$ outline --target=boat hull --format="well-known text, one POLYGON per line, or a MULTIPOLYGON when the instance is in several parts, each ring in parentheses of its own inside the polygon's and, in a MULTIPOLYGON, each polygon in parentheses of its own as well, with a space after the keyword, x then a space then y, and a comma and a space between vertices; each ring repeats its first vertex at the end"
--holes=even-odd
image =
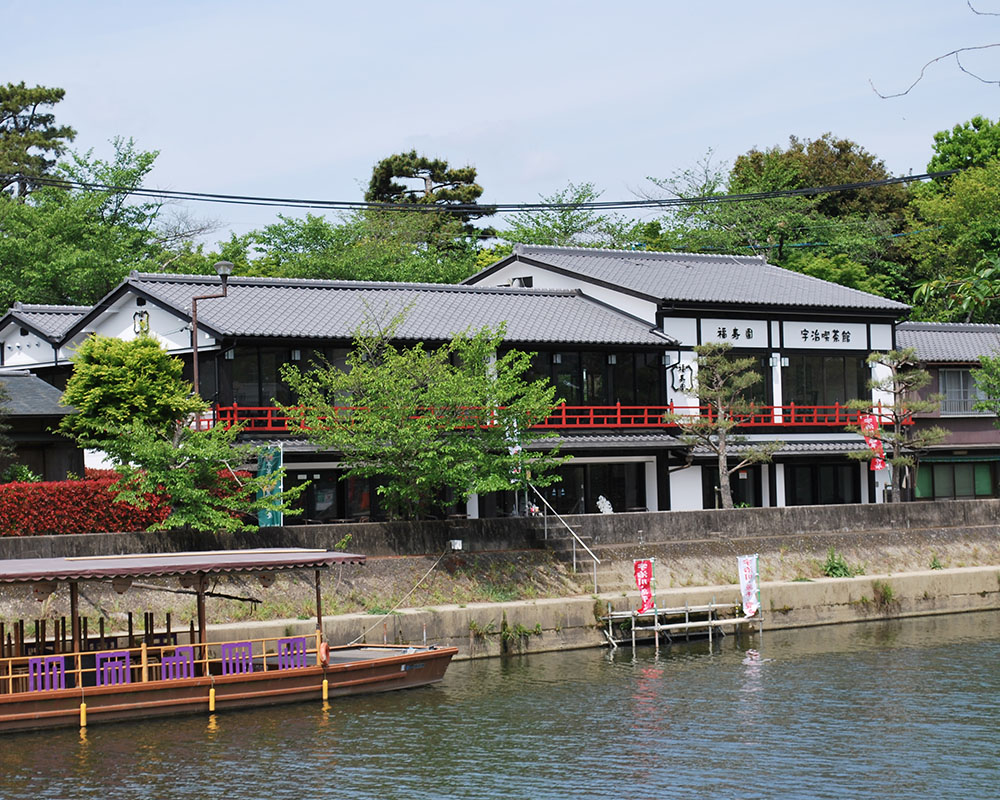
POLYGON ((177 680, 157 680, 113 686, 89 687, 0 695, 0 733, 82 725, 184 714, 216 711, 309 701, 320 702, 324 696, 324 679, 327 685, 326 696, 330 698, 426 686, 440 681, 457 649, 380 646, 331 648, 329 664, 281 670, 275 669, 235 675, 215 675, 177 680))

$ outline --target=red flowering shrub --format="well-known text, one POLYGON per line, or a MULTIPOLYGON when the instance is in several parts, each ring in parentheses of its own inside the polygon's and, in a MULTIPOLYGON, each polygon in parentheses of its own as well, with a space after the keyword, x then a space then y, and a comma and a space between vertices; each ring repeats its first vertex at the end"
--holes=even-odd
POLYGON ((118 475, 112 470, 88 470, 88 479, 80 481, 0 484, 0 536, 11 536, 140 531, 167 517, 169 510, 161 497, 149 495, 150 506, 143 510, 124 503, 115 502, 118 475))

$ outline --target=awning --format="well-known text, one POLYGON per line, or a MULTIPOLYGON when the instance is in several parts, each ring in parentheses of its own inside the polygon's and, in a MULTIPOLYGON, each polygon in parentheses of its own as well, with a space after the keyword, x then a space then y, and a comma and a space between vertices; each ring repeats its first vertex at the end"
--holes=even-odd
POLYGON ((920 464, 933 463, 948 463, 971 462, 993 462, 1000 461, 1000 454, 984 454, 980 455, 937 455, 920 457, 920 464))
POLYGON ((0 561, 0 583, 27 583, 43 581, 72 581, 105 580, 121 577, 152 577, 194 575, 204 573, 227 574, 326 568, 335 564, 359 564, 365 561, 365 555, 332 552, 320 549, 289 548, 230 551, 214 551, 150 554, 115 555, 88 557, 17 559, 0 561))

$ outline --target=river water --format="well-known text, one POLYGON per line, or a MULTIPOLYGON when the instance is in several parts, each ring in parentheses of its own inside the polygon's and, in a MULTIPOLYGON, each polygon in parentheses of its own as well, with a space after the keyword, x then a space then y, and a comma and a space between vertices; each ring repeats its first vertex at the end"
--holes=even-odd
POLYGON ((0 737, 0 798, 268 798, 738 798, 1000 798, 1000 612, 982 613, 765 633, 759 637, 674 645, 655 654, 653 648, 577 651, 452 664, 443 684, 423 689, 320 703, 134 723, 0 737))

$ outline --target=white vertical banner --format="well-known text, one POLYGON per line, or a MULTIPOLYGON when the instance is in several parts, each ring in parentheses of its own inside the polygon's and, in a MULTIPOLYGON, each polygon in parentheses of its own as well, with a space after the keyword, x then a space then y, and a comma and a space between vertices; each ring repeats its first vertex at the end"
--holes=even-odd
POLYGON ((743 610, 746 617, 752 617, 757 613, 760 607, 758 554, 740 556, 738 560, 738 568, 743 610))

